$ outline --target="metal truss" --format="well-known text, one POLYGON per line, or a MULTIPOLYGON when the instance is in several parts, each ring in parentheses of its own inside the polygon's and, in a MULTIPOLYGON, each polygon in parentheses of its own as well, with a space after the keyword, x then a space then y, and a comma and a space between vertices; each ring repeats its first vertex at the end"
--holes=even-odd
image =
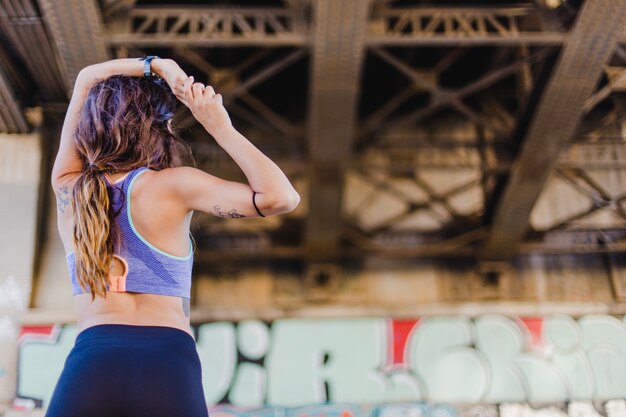
MULTIPOLYGON (((611 0, 598 0, 600 7, 588 1, 578 14, 584 27, 567 32, 537 25, 542 11, 531 6, 395 8, 389 0, 285 0, 283 8, 165 7, 137 6, 135 0, 0 0, 0 29, 43 92, 44 100, 61 101, 82 66, 109 58, 109 49, 142 53, 149 48, 171 48, 172 55, 205 73, 208 81, 223 93, 231 115, 255 128, 255 142, 271 144, 263 148, 292 177, 307 177, 309 190, 307 219, 288 219, 304 233, 301 247, 273 243, 272 233, 235 233, 206 228, 227 250, 199 248, 199 262, 250 259, 294 259, 324 262, 342 257, 359 259, 368 256, 403 259, 445 256, 478 256, 485 262, 511 258, 515 246, 519 252, 576 253, 580 251, 626 251, 626 236, 620 231, 569 231, 568 226, 598 210, 613 209, 622 217, 626 208, 626 194, 610 194, 588 178, 585 169, 622 169, 626 164, 626 147, 623 142, 594 143, 578 140, 563 152, 580 118, 608 105, 604 102, 614 92, 626 91, 626 73, 622 67, 604 67, 609 83, 594 92, 592 78, 603 70, 605 50, 624 38, 615 21, 624 8, 611 0), (556 69, 547 85, 516 161, 509 148, 516 121, 511 109, 483 92, 511 75, 519 77, 523 97, 532 87, 531 67, 563 44, 563 57, 571 49, 579 52, 562 59, 570 69, 556 69), (258 85, 310 54, 311 61, 308 129, 282 115, 253 92, 258 85), (522 241, 532 202, 543 187, 549 169, 588 195, 592 206, 543 230, 531 231, 529 240, 522 241), (377 193, 387 193, 406 203, 408 209, 365 230, 341 210, 345 173, 354 173, 372 184, 377 193), (368 53, 384 62, 408 79, 410 85, 368 115, 360 126, 355 123, 364 54, 368 53), (448 88, 438 81, 473 46, 512 46, 517 57, 490 70, 463 86, 448 88), (414 136, 401 144, 393 141, 400 131, 436 114, 442 109, 451 109, 475 126, 476 136, 464 143, 439 137, 421 144, 414 136), (511 173, 491 228, 483 226, 481 210, 461 215, 449 201, 470 189, 492 190, 496 179, 511 173), (474 170, 482 175, 445 191, 433 188, 414 172, 421 169, 474 170), (417 68, 403 61, 395 47, 456 46, 430 69, 417 68), (433 210, 434 205, 443 215, 442 228, 429 232, 397 230, 393 227, 419 210, 433 210), (226 68, 209 61, 199 47, 257 47, 241 64, 226 68), (416 203, 393 184, 398 179, 411 178, 426 196, 424 202, 416 203), (396 118, 402 106, 426 92, 431 101, 396 118), (367 158, 368 152, 384 154, 386 160, 367 158), (290 47, 280 58, 276 47, 290 47), (268 52, 277 58, 267 63, 268 52), (545 167, 530 163, 537 158, 545 167), (558 130, 558 137, 544 132, 558 130), (359 154, 351 155, 355 144, 359 154)), ((218 150, 202 145, 195 152, 200 166, 231 173, 240 171, 218 150)), ((4 114, 20 112, 13 97, 8 107, 0 102, 0 130, 9 128, 4 114)), ((10 80, 6 73, 0 73, 0 100, 10 80)), ((604 118, 615 122, 624 117, 624 112, 615 111, 604 118)), ((179 119, 183 127, 191 126, 194 119, 183 113, 179 119)), ((599 134, 590 127, 580 137, 599 134)))
MULTIPOLYGON (((301 137, 303 129, 275 112, 258 98, 251 94, 250 90, 282 71, 302 58, 306 55, 306 51, 301 49, 290 52, 269 64, 261 68, 253 75, 243 79, 241 74, 256 63, 266 55, 267 50, 262 50, 251 55, 237 66, 230 68, 217 68, 199 53, 188 48, 176 48, 175 51, 185 60, 199 69, 206 75, 207 81, 225 96, 224 102, 236 116, 255 125, 265 128, 269 127, 269 131, 273 133, 277 132, 288 137, 301 137), (239 105, 237 101, 243 102, 255 112, 251 112, 239 105)), ((179 122, 179 126, 185 127, 195 123, 195 119, 184 108, 183 111, 187 115, 179 122)))
POLYGON ((426 238, 411 232, 389 231, 379 233, 372 237, 364 235, 357 230, 351 229, 348 235, 350 242, 354 244, 356 248, 370 256, 391 259, 404 259, 425 258, 454 256, 459 257, 473 257, 476 252, 476 242, 485 238, 488 232, 485 228, 475 227, 467 231, 443 238, 441 236, 426 238))
POLYGON ((589 199, 589 206, 551 226, 542 232, 550 232, 572 226, 572 224, 583 219, 600 210, 605 209, 610 210, 623 220, 621 221, 626 222, 626 191, 618 194, 613 194, 607 190, 604 186, 596 181, 584 170, 580 168, 575 168, 565 169, 561 168, 556 170, 556 175, 567 182, 573 187, 583 194, 587 195, 589 199))
MULTIPOLYGON (((276 46, 302 46, 314 42, 305 17, 306 4, 302 2, 289 2, 298 5, 286 8, 251 8, 243 9, 208 7, 170 7, 166 8, 142 6, 132 8, 124 24, 110 27, 109 42, 113 45, 118 45, 151 47, 176 45, 181 46, 238 46, 251 45, 271 47, 276 46)), ((430 7, 402 8, 374 7, 366 32, 365 43, 369 46, 469 45, 560 45, 568 34, 563 31, 529 29, 540 17, 540 10, 535 7, 513 6, 486 8, 475 7, 471 8, 430 7)), ((104 11, 108 14, 120 7, 114 2, 104 11)), ((125 1, 123 7, 132 7, 133 1, 125 1)))
POLYGON ((540 45, 559 45, 565 40, 566 32, 534 31, 525 29, 524 21, 536 19, 538 14, 537 8, 512 6, 514 7, 486 8, 383 8, 374 16, 367 39, 368 45, 414 46, 419 45, 512 45, 517 44, 540 45))
POLYGON ((533 240, 529 240, 520 244, 519 252, 523 254, 529 253, 550 254, 587 254, 592 253, 601 254, 622 253, 626 252, 626 230, 622 229, 605 229, 601 230, 581 229, 575 230, 562 230, 549 232, 542 235, 539 239, 533 240))
POLYGON ((353 167, 358 170, 373 170, 378 172, 385 171, 392 177, 402 177, 414 175, 416 169, 444 169, 453 171, 460 169, 476 169, 484 173, 503 172, 508 172, 510 161, 497 160, 492 149, 495 144, 486 144, 482 146, 477 143, 459 143, 438 141, 432 145, 418 144, 411 146, 375 147, 369 148, 353 162, 353 167), (378 153, 385 156, 374 160, 368 156, 373 153, 378 153), (489 153, 486 158, 485 152, 489 153))
MULTIPOLYGON (((379 132, 415 124, 439 110, 447 107, 452 108, 476 124, 499 135, 510 135, 512 127, 492 122, 493 120, 471 108, 462 101, 466 98, 483 90, 529 65, 542 59, 549 53, 549 49, 543 49, 533 54, 501 67, 493 69, 479 78, 460 88, 456 89, 445 88, 438 83, 439 75, 459 58, 463 50, 459 49, 452 51, 439 62, 430 70, 417 70, 385 50, 380 48, 373 48, 372 52, 380 58, 395 68, 411 82, 412 86, 399 93, 373 113, 367 117, 359 133, 359 140, 362 145, 371 145, 381 139, 379 132), (430 103, 424 107, 416 109, 398 118, 393 119, 389 118, 393 111, 416 94, 424 91, 428 92, 431 97, 430 103)), ((502 106, 498 106, 499 111, 506 113, 502 106)))
MULTIPOLYGON (((348 228, 346 235, 353 247, 344 249, 343 259, 381 258, 391 260, 415 260, 452 257, 472 259, 478 254, 480 242, 488 236, 489 231, 482 227, 476 227, 467 231, 436 241, 414 233, 398 232, 384 232, 373 237, 364 235, 357 230, 348 228)), ((615 230, 586 230, 553 232, 535 240, 529 240, 520 244, 517 252, 521 255, 537 254, 548 255, 599 254, 626 253, 626 233, 623 229, 615 230)), ((269 260, 300 260, 306 257, 306 253, 301 247, 295 246, 268 245, 267 237, 249 233, 218 236, 210 250, 201 249, 195 254, 198 262, 213 265, 226 262, 265 262, 269 260)), ((217 235, 211 234, 211 240, 217 235)))
MULTIPOLYGON (((417 187, 427 196, 427 200, 422 203, 417 203, 401 189, 398 188, 389 180, 393 178, 380 179, 372 172, 361 170, 354 172, 368 183, 373 186, 373 191, 378 195, 387 194, 404 203, 406 208, 401 212, 385 219, 381 222, 367 228, 367 234, 376 234, 384 231, 388 231, 402 221, 422 210, 429 210, 434 216, 438 217, 441 223, 445 223, 450 219, 477 217, 478 213, 461 216, 450 202, 452 198, 481 184, 482 178, 470 178, 444 192, 437 191, 415 171, 411 178, 417 187)), ((368 208, 368 202, 372 202, 374 195, 369 201, 365 201, 358 211, 351 214, 356 215, 360 211, 368 208)))
POLYGON ((306 28, 302 22, 301 15, 292 10, 278 8, 248 9, 197 7, 165 8, 160 7, 137 7, 131 10, 126 26, 108 34, 111 45, 153 46, 245 46, 253 45, 269 47, 274 46, 301 46, 306 44, 308 39, 306 28))
POLYGON ((492 222, 491 232, 480 254, 480 260, 487 262, 506 262, 513 256, 519 243, 527 231, 530 214, 565 144, 574 136, 576 128, 585 113, 584 105, 594 91, 596 84, 621 37, 626 19, 626 3, 601 0, 585 3, 580 11, 576 24, 568 36, 551 77, 543 90, 516 161, 513 166, 507 182, 498 200, 492 222))
MULTIPOLYGON (((434 168, 451 170, 472 168, 493 173, 505 173, 509 171, 514 161, 493 155, 494 148, 506 146, 506 141, 498 142, 489 141, 481 144, 477 141, 457 141, 438 138, 432 143, 419 143, 419 141, 402 146, 396 145, 390 145, 383 147, 371 147, 352 164, 359 169, 385 170, 393 175, 412 174, 416 169, 425 168, 434 168), (386 158, 382 161, 374 162, 366 160, 367 152, 384 152, 386 158), (490 157, 486 160, 479 155, 487 149, 490 157)), ((622 140, 604 140, 597 142, 577 141, 570 143, 567 149, 558 157, 555 167, 562 169, 590 169, 603 171, 621 169, 626 169, 626 142, 622 140)), ((391 142, 393 136, 387 135, 380 139, 381 142, 391 142)))
POLYGON ((557 163, 557 167, 563 169, 575 169, 579 168, 584 169, 605 170, 626 169, 626 142, 622 140, 609 141, 605 140, 598 142, 576 142, 571 144, 559 157, 557 163))

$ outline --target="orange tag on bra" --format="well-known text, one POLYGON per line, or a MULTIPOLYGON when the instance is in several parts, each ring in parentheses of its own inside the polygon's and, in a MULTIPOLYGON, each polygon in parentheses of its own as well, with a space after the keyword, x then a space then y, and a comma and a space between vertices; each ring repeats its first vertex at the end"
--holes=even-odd
POLYGON ((117 255, 113 255, 113 257, 121 262, 124 268, 124 272, 122 275, 114 276, 109 275, 109 291, 116 292, 126 292, 126 278, 128 274, 128 269, 129 269, 127 261, 123 258, 117 255))
POLYGON ((110 291, 115 292, 126 292, 126 277, 124 276, 119 276, 115 277, 109 277, 110 289, 110 291))

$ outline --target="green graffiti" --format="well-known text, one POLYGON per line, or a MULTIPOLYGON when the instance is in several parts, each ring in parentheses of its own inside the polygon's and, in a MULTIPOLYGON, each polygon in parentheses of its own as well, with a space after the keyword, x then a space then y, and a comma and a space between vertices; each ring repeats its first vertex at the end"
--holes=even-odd
POLYGON ((579 320, 579 324, 582 331, 582 346, 591 365, 596 382, 593 397, 599 399, 626 398, 626 327, 624 323, 611 316, 590 315, 579 320))
POLYGON ((238 365, 234 385, 229 394, 229 402, 235 405, 245 407, 260 406, 264 405, 266 386, 266 373, 264 368, 257 364, 243 362, 238 365))
POLYGON ((593 398, 595 384, 593 371, 590 363, 581 345, 582 339, 582 330, 576 321, 569 316, 557 315, 546 319, 545 326, 544 336, 547 346, 553 350, 550 360, 561 371, 565 380, 569 399, 588 399, 593 398))
POLYGON ((489 374, 489 368, 488 361, 482 353, 474 349, 473 323, 467 318, 461 317, 434 317, 423 320, 409 342, 409 362, 412 370, 421 377, 425 385, 425 398, 430 401, 439 402, 455 401, 472 403, 482 401, 488 392, 489 374))
POLYGON ((274 323, 272 348, 268 355, 266 362, 269 378, 267 403, 274 405, 289 405, 327 402, 376 402, 384 398, 385 388, 385 379, 378 370, 384 364, 386 349, 384 341, 385 321, 381 319, 357 319, 353 320, 283 320, 274 323))
MULTIPOLYGON (((197 347, 202 366, 202 378, 206 400, 209 405, 220 403, 249 408, 267 405, 285 407, 306 404, 339 403, 371 404, 424 400, 438 403, 493 404, 507 403, 605 400, 626 397, 626 325, 624 321, 608 315, 591 315, 576 319, 562 314, 529 320, 496 315, 486 315, 472 319, 465 317, 430 317, 405 325, 403 334, 393 334, 394 322, 387 318, 340 319, 287 319, 266 323, 258 321, 204 323, 197 327, 197 347)), ((17 397, 47 404, 76 337, 75 326, 57 327, 48 341, 38 336, 24 339, 19 348, 17 397)), ((524 415, 531 412, 521 408, 514 408, 524 415)))
POLYGON ((197 343, 197 348, 202 367, 202 381, 206 399, 209 404, 214 404, 220 401, 228 392, 232 378, 236 365, 236 358, 235 327, 233 323, 222 322, 218 323, 205 324, 198 329, 197 343))
POLYGON ((524 383, 524 379, 515 363, 515 359, 525 350, 525 343, 526 337, 518 323, 503 316, 490 315, 481 317, 475 320, 476 347, 484 354, 489 364, 489 372, 490 376, 489 387, 485 400, 487 402, 493 403, 515 401, 523 401, 527 395, 524 383))
POLYGON ((77 331, 75 326, 69 324, 61 329, 57 340, 46 341, 40 340, 30 340, 24 343, 19 352, 18 367, 19 372, 18 383, 18 392, 21 397, 33 398, 42 400, 44 408, 48 404, 57 381, 61 373, 66 359, 73 346, 77 331))

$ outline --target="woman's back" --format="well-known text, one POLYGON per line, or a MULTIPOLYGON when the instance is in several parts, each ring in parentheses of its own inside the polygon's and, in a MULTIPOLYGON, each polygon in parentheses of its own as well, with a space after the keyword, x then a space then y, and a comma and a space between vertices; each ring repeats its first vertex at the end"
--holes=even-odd
MULTIPOLYGON (((174 264, 180 259, 181 266, 192 261, 190 251, 189 227, 192 213, 186 213, 184 208, 169 200, 167 191, 159 180, 168 175, 168 170, 157 172, 147 170, 139 175, 135 172, 121 173, 109 177, 109 182, 118 194, 128 189, 128 195, 122 194, 124 199, 128 198, 129 217, 133 226, 132 232, 166 256, 171 254, 174 264)), ((146 325, 158 325, 178 328, 192 334, 189 328, 189 298, 170 295, 143 293, 132 289, 133 279, 148 283, 151 278, 155 287, 163 282, 148 274, 134 278, 132 273, 129 278, 130 286, 127 291, 108 291, 106 299, 97 298, 92 302, 89 293, 76 294, 74 298, 79 331, 96 324, 111 323, 146 325)), ((74 224, 71 207, 59 214, 59 229, 67 254, 70 259, 74 256, 72 238, 74 224)), ((123 257, 114 259, 110 277, 121 277, 128 274, 131 266, 123 257)), ((126 213, 118 207, 116 217, 123 220, 126 213)), ((145 246, 134 247, 134 252, 142 251, 150 256, 145 246)), ((184 281, 186 277, 180 277, 179 281, 184 281)))

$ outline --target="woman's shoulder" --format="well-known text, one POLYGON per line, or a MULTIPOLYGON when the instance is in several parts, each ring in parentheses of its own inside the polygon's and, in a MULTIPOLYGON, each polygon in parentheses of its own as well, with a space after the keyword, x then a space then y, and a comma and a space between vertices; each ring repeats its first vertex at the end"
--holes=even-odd
MULTIPOLYGON (((185 166, 168 168, 157 171, 152 171, 148 174, 145 182, 146 186, 157 190, 154 195, 158 195, 164 199, 172 199, 177 201, 184 205, 199 196, 210 197, 211 194, 227 194, 233 191, 234 186, 236 190, 241 187, 241 184, 221 179, 202 170, 193 167, 185 166)), ((250 189, 247 185, 245 189, 250 189)))
POLYGON ((160 222, 167 218, 178 218, 181 213, 186 213, 186 207, 180 193, 184 193, 187 186, 184 178, 180 174, 195 168, 181 167, 175 168, 167 168, 159 170, 151 169, 142 170, 141 175, 137 175, 128 188, 127 193, 129 201, 133 201, 132 205, 138 212, 143 213, 144 219, 151 219, 155 221, 160 222))
POLYGON ((171 167, 158 170, 149 169, 147 173, 151 181, 157 181, 161 186, 166 187, 170 186, 177 188, 185 187, 191 179, 199 175, 207 174, 197 168, 186 166, 181 166, 179 167, 171 167))
POLYGON ((137 179, 136 184, 134 188, 151 190, 151 194, 156 195, 167 196, 173 194, 177 194, 189 187, 195 176, 202 173, 202 171, 193 167, 182 166, 180 167, 171 167, 158 170, 154 169, 145 169, 137 179))

